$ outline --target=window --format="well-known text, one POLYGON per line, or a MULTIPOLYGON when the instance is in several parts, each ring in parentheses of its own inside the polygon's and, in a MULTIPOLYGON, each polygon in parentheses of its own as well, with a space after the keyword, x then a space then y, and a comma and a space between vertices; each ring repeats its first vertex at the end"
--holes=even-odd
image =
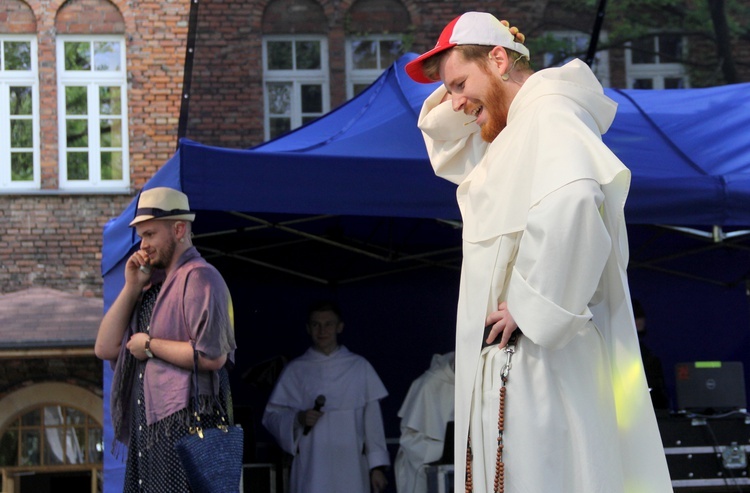
POLYGON ((40 187, 39 128, 39 102, 36 37, 24 35, 2 35, 0 39, 0 191, 6 191, 36 189, 40 187))
POLYGON ((329 110, 329 99, 327 45, 325 38, 318 36, 298 36, 286 37, 266 36, 263 43, 264 78, 265 138, 271 139, 317 118, 329 110))
POLYGON ((626 51, 627 88, 640 89, 672 89, 688 87, 688 80, 684 67, 679 61, 683 59, 684 47, 684 41, 682 36, 666 33, 662 33, 645 37, 628 43, 626 51))
POLYGON ((404 53, 403 44, 400 36, 381 36, 358 37, 349 39, 346 45, 347 93, 349 99, 357 95, 374 81, 404 53))
POLYGON ((111 189, 120 190, 129 186, 129 171, 127 117, 127 90, 124 39, 118 36, 92 36, 86 37, 62 36, 57 40, 58 80, 58 100, 60 184, 60 189, 111 189))
MULTIPOLYGON (((574 31, 555 31, 547 33, 547 41, 544 46, 549 50, 544 53, 544 67, 561 66, 576 58, 585 61, 591 39, 591 34, 574 31)), ((609 72, 609 54, 608 50, 597 50, 591 65, 591 69, 604 87, 609 87, 610 83, 609 72)), ((607 38, 606 33, 601 33, 599 43, 606 42, 607 38)))
POLYGON ((103 447, 102 428, 93 418, 83 411, 70 407, 55 405, 47 405, 35 408, 22 415, 8 426, 0 438, 0 467, 29 467, 59 465, 101 464, 103 459, 103 447))

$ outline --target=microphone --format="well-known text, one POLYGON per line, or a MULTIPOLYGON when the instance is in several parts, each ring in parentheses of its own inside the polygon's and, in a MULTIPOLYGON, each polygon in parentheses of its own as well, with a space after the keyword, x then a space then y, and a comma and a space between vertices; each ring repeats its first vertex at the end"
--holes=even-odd
MULTIPOLYGON (((321 409, 325 404, 326 399, 324 395, 318 395, 315 400, 314 409, 316 411, 320 411, 321 409)), ((305 426, 303 433, 303 435, 308 435, 312 427, 310 426, 305 426)))

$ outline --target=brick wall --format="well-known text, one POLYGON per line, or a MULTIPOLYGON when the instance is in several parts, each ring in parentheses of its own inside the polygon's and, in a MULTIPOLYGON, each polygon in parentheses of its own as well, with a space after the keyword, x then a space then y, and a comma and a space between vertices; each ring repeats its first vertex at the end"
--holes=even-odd
POLYGON ((102 282, 100 270, 103 225, 110 219, 118 216, 134 195, 173 154, 177 144, 177 133, 182 92, 183 72, 190 0, 111 0, 32 0, 2 0, 0 11, 0 33, 37 33, 40 88, 41 191, 37 194, 0 194, 0 293, 11 292, 34 286, 43 286, 89 296, 102 297, 102 282), (128 107, 131 175, 131 191, 120 195, 79 195, 61 194, 58 189, 58 147, 57 82, 55 44, 57 34, 125 34, 127 50, 128 107))
POLYGON ((0 196, 0 282, 3 292, 14 292, 34 286, 42 286, 82 295, 102 297, 101 260, 102 234, 104 224, 110 219, 119 215, 132 198, 122 196, 6 196, 0 196))
POLYGON ((103 393, 103 380, 102 361, 93 356, 87 357, 67 357, 62 356, 47 358, 9 359, 1 360, 0 371, 0 400, 9 394, 26 386, 46 382, 56 382, 72 384, 83 388, 101 397, 103 393))

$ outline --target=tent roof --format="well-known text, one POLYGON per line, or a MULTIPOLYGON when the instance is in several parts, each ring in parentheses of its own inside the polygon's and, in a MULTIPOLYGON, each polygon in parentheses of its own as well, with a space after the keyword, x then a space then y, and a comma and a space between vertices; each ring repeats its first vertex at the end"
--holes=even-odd
MULTIPOLYGON (((417 84, 405 75, 403 66, 417 55, 405 54, 366 90, 337 109, 312 122, 278 138, 248 150, 217 148, 182 139, 178 151, 143 188, 168 185, 188 193, 193 210, 250 213, 312 214, 459 220, 453 185, 434 176, 416 122, 421 103, 435 88, 437 84, 417 84)), ((620 104, 616 118, 604 140, 633 173, 631 190, 625 214, 630 224, 656 224, 750 226, 750 140, 743 135, 750 126, 750 83, 711 88, 654 91, 606 89, 607 94, 620 104)), ((137 242, 128 224, 134 213, 135 199, 123 214, 106 226, 102 266, 105 274, 120 261, 137 242)), ((230 222, 215 221, 211 228, 238 228, 230 222)))

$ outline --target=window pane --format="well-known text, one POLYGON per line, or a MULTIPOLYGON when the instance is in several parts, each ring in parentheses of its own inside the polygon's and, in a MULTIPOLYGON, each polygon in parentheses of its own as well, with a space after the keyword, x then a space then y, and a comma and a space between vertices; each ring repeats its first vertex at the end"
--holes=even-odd
POLYGON ((268 70, 290 70, 293 68, 292 59, 292 41, 270 41, 267 43, 268 65, 268 70))
POLYGON ((41 425, 41 413, 39 409, 34 410, 30 411, 22 416, 21 421, 22 426, 37 426, 41 425))
POLYGON ((67 176, 68 180, 88 180, 88 152, 67 152, 67 176))
POLYGON ((66 425, 77 426, 85 425, 86 421, 86 414, 81 411, 74 408, 67 407, 66 410, 66 425))
POLYGON ((63 421, 62 408, 59 406, 44 406, 44 426, 55 426, 62 425, 63 421))
POLYGON ((652 64, 656 62, 654 50, 655 50, 654 37, 647 37, 633 41, 631 45, 632 63, 637 64, 652 64))
POLYGON ((120 71, 120 43, 118 42, 106 41, 108 42, 94 42, 94 66, 96 71, 120 71))
POLYGON ((23 120, 14 120, 16 119, 10 121, 11 131, 11 148, 29 148, 33 146, 33 141, 32 120, 27 119, 23 120))
POLYGON ((268 83, 266 87, 267 89, 269 113, 275 115, 289 115, 291 111, 291 98, 292 84, 290 83, 278 82, 280 83, 268 83))
POLYGON ((661 63, 676 63, 682 58, 682 37, 678 35, 664 34, 659 34, 659 54, 661 63))
POLYGON ((681 89, 685 87, 684 82, 682 78, 665 78, 664 81, 664 88, 667 89, 681 89))
POLYGON ((87 88, 79 86, 68 86, 65 88, 66 96, 66 115, 85 115, 88 113, 87 92, 87 88))
POLYGON ((18 429, 10 429, 5 432, 0 440, 0 467, 7 466, 16 466, 18 462, 18 429))
POLYGON ((27 86, 28 87, 10 87, 10 115, 32 115, 33 106, 32 103, 33 99, 32 92, 32 88, 27 86))
POLYGON ((121 115, 121 87, 105 87, 103 86, 99 88, 100 108, 100 114, 107 115, 121 115))
POLYGON ((302 113, 322 113, 323 109, 322 92, 322 85, 302 85, 300 89, 301 93, 302 109, 302 113))
POLYGON ((273 138, 291 130, 291 118, 270 118, 270 137, 273 138))
POLYGON ((40 430, 22 430, 21 435, 21 445, 20 466, 40 465, 40 430))
POLYGON ((377 46, 374 41, 364 40, 352 41, 352 53, 354 69, 377 69, 377 46))
POLYGON ((66 147, 71 148, 79 147, 80 148, 88 147, 88 124, 87 120, 77 119, 68 119, 66 122, 66 147))
POLYGON ((85 442, 85 428, 67 428, 65 435, 65 445, 64 449, 65 453, 65 464, 82 464, 85 460, 83 447, 82 449, 81 444, 85 442))
POLYGON ((123 178, 122 173, 122 152, 106 151, 101 153, 101 176, 102 180, 119 180, 123 178))
POLYGON ((3 59, 5 63, 4 70, 11 70, 24 71, 31 70, 31 43, 27 41, 6 41, 4 44, 3 55, 3 59))
POLYGON ((354 96, 358 95, 360 93, 370 86, 370 84, 354 84, 353 86, 354 96))
POLYGON ((11 155, 11 180, 14 182, 33 181, 33 153, 29 152, 13 152, 11 155))
POLYGON ((65 60, 65 70, 91 70, 91 47, 89 42, 64 42, 65 60))
POLYGON ((321 64, 320 41, 298 41, 296 44, 296 69, 301 70, 312 70, 321 68, 321 64))
POLYGON ((380 68, 385 69, 391 66, 403 53, 403 43, 399 40, 380 41, 380 68))
POLYGON ((653 89, 653 80, 651 79, 635 79, 633 83, 633 89, 653 89))
POLYGON ((105 119, 100 122, 100 143, 101 147, 122 147, 122 121, 118 119, 105 119))
POLYGON ((61 427, 58 428, 47 426, 44 435, 45 444, 44 449, 44 465, 58 465, 64 463, 66 445, 65 428, 61 427))
POLYGON ((102 432, 101 428, 89 428, 88 433, 88 450, 87 454, 89 463, 100 463, 103 459, 103 453, 104 445, 102 437, 102 432))

